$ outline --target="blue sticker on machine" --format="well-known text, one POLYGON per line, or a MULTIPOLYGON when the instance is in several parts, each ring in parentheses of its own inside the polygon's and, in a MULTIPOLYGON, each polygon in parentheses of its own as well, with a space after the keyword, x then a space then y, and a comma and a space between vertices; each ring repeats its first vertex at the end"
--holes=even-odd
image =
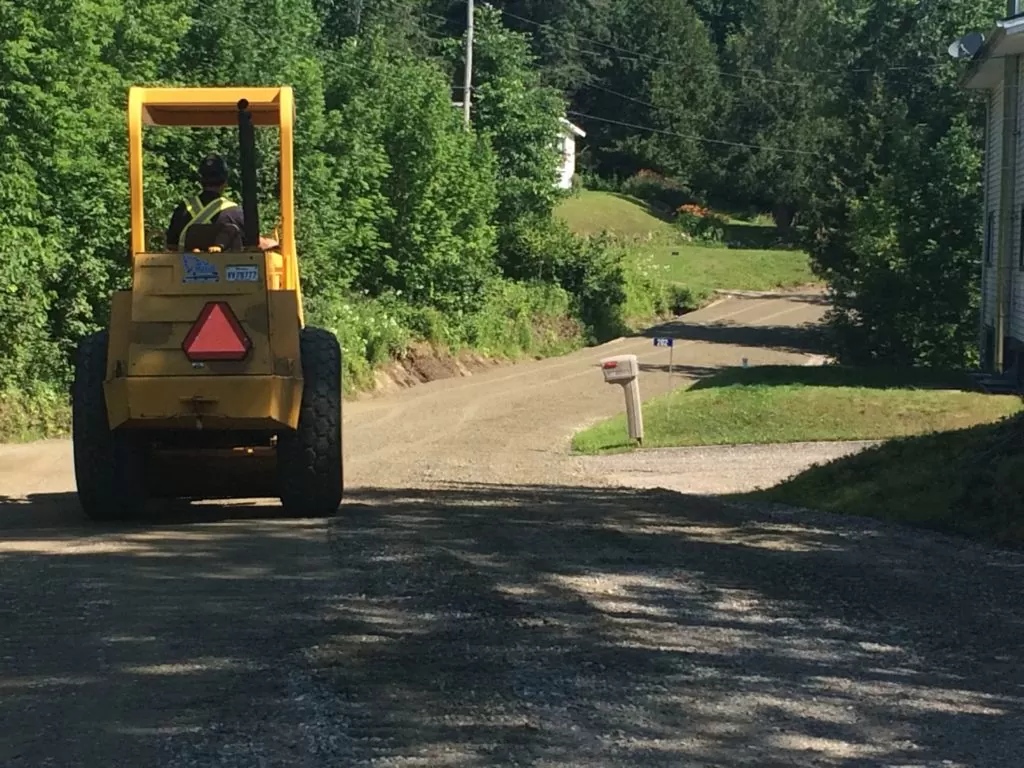
POLYGON ((202 283, 215 282, 219 281, 219 274, 215 265, 194 255, 188 254, 183 254, 183 266, 184 270, 183 283, 194 283, 198 282, 202 283))

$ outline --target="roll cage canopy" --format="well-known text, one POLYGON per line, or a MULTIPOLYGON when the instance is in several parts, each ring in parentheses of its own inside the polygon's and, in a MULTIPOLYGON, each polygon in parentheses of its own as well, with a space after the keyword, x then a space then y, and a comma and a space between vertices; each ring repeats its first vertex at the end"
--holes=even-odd
POLYGON ((131 87, 128 101, 129 161, 131 200, 131 243, 133 257, 146 251, 143 166, 143 127, 238 127, 241 106, 251 115, 251 125, 258 127, 277 127, 280 131, 280 248, 282 256, 289 262, 295 260, 293 142, 295 110, 293 91, 290 86, 275 87, 182 87, 160 88, 131 87))

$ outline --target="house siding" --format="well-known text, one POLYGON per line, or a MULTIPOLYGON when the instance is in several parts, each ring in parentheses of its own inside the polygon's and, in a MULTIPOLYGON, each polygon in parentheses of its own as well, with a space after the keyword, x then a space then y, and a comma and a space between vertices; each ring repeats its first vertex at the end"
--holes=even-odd
MULTIPOLYGON (((1008 335, 1020 341, 1024 341, 1024 261, 1022 251, 1024 244, 1022 206, 1024 206, 1024 134, 1018 130, 1016 138, 1016 159, 1014 171, 1014 196, 1012 226, 1013 242, 1009 260, 1010 300, 1008 327, 1008 335)), ((1019 99, 1018 108, 1018 126, 1024 126, 1024 99, 1019 99)), ((1024 58, 1019 64, 1018 74, 1019 82, 1024 83, 1024 58)))
POLYGON ((985 214, 983 223, 982 280, 982 326, 994 326, 996 309, 996 253, 998 245, 1000 186, 1002 158, 1003 98, 1003 88, 1001 83, 991 91, 989 97, 986 144, 984 198, 985 196, 985 214))

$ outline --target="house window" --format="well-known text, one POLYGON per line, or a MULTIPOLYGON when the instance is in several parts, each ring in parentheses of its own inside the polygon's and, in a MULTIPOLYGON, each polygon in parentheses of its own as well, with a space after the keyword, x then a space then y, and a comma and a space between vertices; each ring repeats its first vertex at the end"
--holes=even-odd
POLYGON ((991 265, 993 247, 994 225, 994 212, 990 211, 987 216, 984 247, 984 264, 991 265))

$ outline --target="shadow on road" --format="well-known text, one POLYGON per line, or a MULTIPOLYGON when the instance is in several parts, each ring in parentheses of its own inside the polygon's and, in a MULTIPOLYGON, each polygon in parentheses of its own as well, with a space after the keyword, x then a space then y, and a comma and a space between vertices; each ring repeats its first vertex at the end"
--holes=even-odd
POLYGON ((1019 610, 1008 611, 1008 592, 1020 596, 1020 568, 942 547, 909 549, 859 528, 835 524, 822 528, 658 491, 609 491, 559 487, 525 488, 467 485, 431 493, 414 490, 358 490, 330 531, 348 593, 339 597, 338 614, 362 622, 358 630, 337 633, 324 650, 336 691, 375 691, 370 707, 383 733, 398 734, 395 749, 432 751, 454 744, 495 764, 598 765, 890 765, 896 762, 993 765, 1024 747, 1024 674, 1014 664, 1023 627, 1019 610))
MULTIPOLYGON (((702 380, 716 375, 722 372, 723 368, 682 364, 676 363, 672 365, 671 374, 693 380, 702 380)), ((639 368, 641 372, 646 372, 669 373, 670 369, 668 364, 639 363, 639 368)))
POLYGON ((181 500, 152 500, 139 518, 130 521, 96 523, 85 516, 75 492, 29 494, 26 498, 13 498, 0 495, 0 537, 6 532, 21 529, 36 531, 57 528, 87 528, 91 531, 113 532, 137 530, 141 527, 253 520, 271 520, 282 517, 280 507, 260 500, 234 501, 230 503, 191 503, 181 500))
POLYGON ((643 331, 639 336, 648 338, 669 337, 683 341, 695 341, 743 347, 763 348, 802 354, 826 354, 827 343, 820 328, 809 326, 746 326, 726 324, 698 324, 679 320, 660 325, 643 331))
POLYGON ((177 508, 163 518, 155 507, 145 520, 119 525, 91 523, 82 517, 74 493, 0 500, 0 723, 0 765, 13 768, 48 765, 121 767, 295 765, 281 755, 309 752, 305 739, 317 722, 300 654, 324 632, 325 591, 334 588, 336 574, 327 549, 324 521, 273 519, 279 508, 218 505, 177 508))
POLYGON ((1009 765, 1024 748, 1024 669, 1020 666, 1024 558, 828 518, 825 523, 733 508, 668 492, 540 486, 455 485, 440 490, 351 488, 341 515, 328 526, 309 522, 229 521, 193 526, 153 526, 87 541, 45 531, 13 541, 0 538, 0 660, 1 765, 40 765, 48 757, 72 755, 90 765, 348 765, 389 758, 433 765, 756 766, 1009 765))

